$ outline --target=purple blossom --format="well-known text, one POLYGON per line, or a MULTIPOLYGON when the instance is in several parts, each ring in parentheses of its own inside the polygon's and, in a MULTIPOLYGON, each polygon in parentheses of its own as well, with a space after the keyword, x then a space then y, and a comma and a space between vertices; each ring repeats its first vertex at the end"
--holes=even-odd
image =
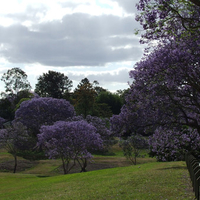
POLYGON ((19 109, 16 111, 15 116, 15 120, 22 122, 28 129, 32 131, 32 133, 36 136, 39 132, 40 127, 43 125, 50 125, 57 121, 61 120, 65 120, 70 117, 74 116, 75 113, 74 108, 69 102, 63 99, 58 99, 46 97, 44 98, 34 98, 30 100, 22 102, 19 109))
POLYGON ((158 161, 171 161, 184 160, 185 154, 186 152, 190 152, 198 156, 200 151, 200 138, 199 134, 196 129, 187 128, 180 130, 174 129, 170 130, 168 129, 164 129, 160 128, 156 129, 155 133, 151 136, 149 140, 150 150, 150 155, 156 157, 158 161))
POLYGON ((141 43, 148 42, 150 43, 153 40, 158 40, 161 42, 164 40, 172 39, 176 34, 176 36, 182 32, 186 35, 192 33, 192 34, 197 33, 198 36, 200 18, 199 5, 194 4, 190 1, 185 2, 181 2, 177 0, 168 1, 160 0, 140 0, 138 4, 137 3, 138 14, 135 19, 139 22, 145 31, 142 32, 141 43))
POLYGON ((81 121, 58 121, 52 125, 46 126, 42 126, 40 130, 41 134, 38 134, 38 146, 43 146, 49 158, 56 158, 58 157, 62 159, 63 165, 64 174, 68 173, 74 166, 76 160, 81 167, 81 171, 85 171, 87 164, 87 160, 92 158, 90 151, 95 150, 102 148, 102 140, 99 134, 96 133, 96 128, 92 125, 87 123, 87 122, 83 120, 81 121))
POLYGON ((84 117, 79 115, 80 116, 75 116, 71 118, 68 119, 68 121, 80 121, 84 120, 88 123, 95 127, 96 129, 96 133, 98 133, 103 141, 103 151, 108 151, 109 147, 115 143, 117 141, 115 141, 113 132, 111 132, 109 125, 109 120, 105 118, 103 119, 95 116, 87 115, 85 119, 84 117))

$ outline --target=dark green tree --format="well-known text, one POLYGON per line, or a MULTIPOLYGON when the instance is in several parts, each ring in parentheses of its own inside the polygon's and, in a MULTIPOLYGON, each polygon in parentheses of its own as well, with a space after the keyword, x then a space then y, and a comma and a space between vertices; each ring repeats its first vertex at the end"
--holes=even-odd
POLYGON ((126 96, 129 92, 129 88, 127 89, 122 90, 118 90, 117 89, 116 94, 119 95, 122 101, 123 106, 124 105, 126 101, 125 100, 126 96))
POLYGON ((13 120, 14 118, 14 113, 12 109, 12 105, 8 98, 3 98, 1 99, 0 100, 0 117, 1 117, 9 121, 13 120))
POLYGON ((118 94, 114 94, 108 91, 103 91, 97 96, 96 101, 96 103, 99 104, 107 104, 110 108, 113 114, 119 114, 122 106, 123 104, 122 99, 118 94))
POLYGON ((85 78, 81 80, 81 81, 78 85, 74 92, 74 104, 76 112, 78 115, 83 114, 84 118, 85 117, 88 115, 92 115, 94 110, 95 102, 95 101, 97 94, 93 86, 89 81, 87 78, 85 78))
POLYGON ((99 82, 95 80, 94 82, 93 80, 93 84, 92 84, 94 88, 94 89, 96 92, 98 96, 101 92, 105 91, 104 92, 108 91, 107 90, 100 86, 99 87, 99 82))
POLYGON ((11 94, 11 93, 5 96, 4 98, 0 99, 0 117, 2 117, 8 121, 12 121, 13 120, 15 115, 15 111, 19 108, 21 101, 22 103, 22 98, 23 100, 27 99, 26 100, 30 99, 34 97, 34 94, 30 92, 27 90, 23 90, 21 91, 20 91, 16 94, 11 94))
POLYGON ((38 78, 38 82, 35 87, 35 92, 42 97, 48 97, 59 98, 64 98, 68 100, 69 98, 70 91, 72 87, 72 81, 66 76, 63 73, 52 71, 49 70, 48 73, 43 73, 43 75, 38 78))
POLYGON ((1 78, 1 79, 5 84, 5 89, 6 87, 5 93, 2 93, 2 95, 12 94, 16 94, 20 91, 25 90, 30 90, 31 88, 30 84, 27 79, 27 76, 25 72, 19 68, 13 68, 9 70, 8 70, 6 74, 5 72, 1 78))

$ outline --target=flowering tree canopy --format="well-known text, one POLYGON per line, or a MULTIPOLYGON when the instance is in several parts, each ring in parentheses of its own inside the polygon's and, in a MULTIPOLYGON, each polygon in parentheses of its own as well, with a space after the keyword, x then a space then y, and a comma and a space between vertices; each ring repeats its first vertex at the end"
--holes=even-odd
MULTIPOLYGON (((141 42, 154 42, 151 51, 146 48, 146 53, 140 62, 136 63, 134 68, 130 73, 130 77, 134 80, 130 87, 129 93, 126 97, 126 103, 123 107, 120 114, 111 118, 111 129, 117 133, 122 134, 127 131, 138 132, 141 130, 146 132, 152 134, 159 129, 164 135, 175 131, 182 131, 183 127, 189 127, 192 134, 200 133, 200 43, 200 12, 198 1, 183 1, 175 0, 171 1, 149 0, 140 0, 138 6, 138 10, 142 12, 136 17, 143 27, 144 31, 142 35, 141 42)), ((157 141, 159 144, 159 137, 157 141)))
POLYGON ((105 118, 103 119, 95 116, 87 115, 85 119, 82 115, 78 115, 80 116, 75 116, 71 118, 68 119, 68 121, 80 121, 84 120, 88 123, 95 127, 96 129, 96 133, 100 135, 100 136, 103 141, 103 148, 100 150, 107 151, 110 146, 115 142, 114 137, 115 135, 110 131, 109 124, 109 120, 105 118))
POLYGON ((69 117, 70 122, 71 121, 80 121, 84 120, 88 123, 95 127, 96 129, 96 133, 98 133, 103 141, 103 146, 102 150, 105 151, 106 151, 110 148, 109 147, 113 145, 116 141, 114 138, 116 135, 112 132, 110 130, 109 124, 109 120, 106 118, 100 118, 95 116, 87 115, 85 119, 82 115, 78 115, 80 116, 75 116, 70 119, 69 117))
POLYGON ((117 131, 136 129, 143 127, 150 128, 154 127, 154 129, 158 126, 173 126, 186 125, 197 129, 200 134, 200 65, 199 67, 200 59, 200 37, 196 38, 188 38, 173 40, 165 44, 158 45, 153 52, 145 56, 141 61, 136 64, 135 69, 130 72, 130 77, 134 80, 126 99, 126 105, 123 107, 119 116, 114 116, 111 120, 113 129, 117 131))
POLYGON ((149 141, 150 149, 150 155, 156 157, 158 161, 173 161, 184 160, 185 156, 185 153, 190 152, 197 156, 199 156, 200 148, 200 138, 199 134, 196 129, 186 128, 181 130, 173 129, 171 130, 158 128, 155 132, 153 136, 151 136, 149 141))
POLYGON ((200 26, 200 11, 199 13, 200 5, 199 0, 182 1, 178 0, 140 0, 137 5, 137 9, 141 12, 137 15, 136 20, 139 21, 143 28, 143 32, 141 40, 143 42, 148 42, 152 40, 158 40, 172 38, 176 35, 179 35, 183 33, 194 33, 199 30, 200 26))
POLYGON ((43 97, 45 98, 34 98, 30 100, 22 102, 19 109, 16 111, 15 116, 15 120, 22 122, 28 129, 32 131, 32 133, 36 136, 39 132, 41 125, 50 125, 57 121, 61 120, 65 120, 70 117, 74 116, 75 112, 73 106, 67 101, 63 99, 58 99, 47 97, 43 97))
POLYGON ((112 146, 115 141, 114 139, 114 135, 110 130, 108 123, 109 124, 108 118, 107 120, 106 118, 104 119, 94 116, 92 116, 88 115, 87 117, 86 115, 86 121, 91 124, 97 129, 97 133, 101 136, 101 138, 103 141, 103 149, 104 151, 108 150, 109 147, 112 146))
POLYGON ((41 134, 38 134, 38 145, 44 147, 49 158, 55 158, 60 157, 62 160, 64 172, 65 174, 69 172, 71 168, 75 165, 75 160, 79 163, 81 167, 81 171, 85 171, 87 164, 87 159, 90 159, 92 156, 90 150, 98 149, 102 147, 102 141, 99 134, 96 133, 96 128, 90 124, 83 120, 81 121, 67 121, 69 122, 59 121, 53 125, 49 126, 42 126, 40 130, 41 134), (74 162, 70 167, 70 161, 73 160, 74 162))

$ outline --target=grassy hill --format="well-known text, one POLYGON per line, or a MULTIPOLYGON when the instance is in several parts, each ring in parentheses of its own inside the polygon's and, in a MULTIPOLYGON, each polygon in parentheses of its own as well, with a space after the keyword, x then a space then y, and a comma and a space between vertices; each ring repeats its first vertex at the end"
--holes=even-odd
MULTIPOLYGON (((108 199, 117 200, 115 199, 124 200, 159 200, 163 199, 165 200, 186 199, 184 200, 194 199, 194 194, 191 188, 191 184, 185 162, 164 162, 166 163, 157 162, 153 159, 147 157, 138 159, 138 165, 132 166, 119 152, 112 156, 94 156, 94 163, 91 163, 89 167, 91 171, 84 173, 74 173, 66 175, 62 175, 62 171, 60 167, 61 162, 58 160, 44 160, 28 164, 21 158, 19 163, 23 163, 24 167, 20 166, 18 173, 0 172, 0 199, 4 200, 11 199, 21 200, 26 199, 34 200, 47 199, 87 200, 110 200, 108 199)), ((0 152, 0 166, 3 163, 11 164, 12 157, 5 152, 0 152)))

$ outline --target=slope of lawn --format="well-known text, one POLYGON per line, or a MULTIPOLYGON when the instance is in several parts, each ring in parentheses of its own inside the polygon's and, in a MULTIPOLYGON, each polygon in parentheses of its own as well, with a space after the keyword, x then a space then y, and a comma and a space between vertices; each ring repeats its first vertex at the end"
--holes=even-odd
MULTIPOLYGON (((121 166, 119 167, 91 171, 84 173, 75 173, 62 176, 57 167, 61 164, 59 160, 47 160, 39 161, 27 169, 19 172, 15 174, 6 172, 0 172, 0 200, 14 199, 18 200, 28 199, 32 200, 37 199, 46 199, 93 200, 100 199, 104 200, 115 199, 124 200, 128 199, 133 200, 158 200, 162 199, 167 200, 184 199, 186 200, 195 198, 191 188, 191 184, 185 162, 168 162, 162 163, 150 158, 142 158, 138 159, 138 165, 133 166, 118 153, 114 156, 95 156, 94 160, 97 165, 102 163, 108 165, 108 163, 113 166, 121 166)), ((8 154, 4 152, 0 152, 0 163, 3 161, 9 161, 12 157, 8 154)))

